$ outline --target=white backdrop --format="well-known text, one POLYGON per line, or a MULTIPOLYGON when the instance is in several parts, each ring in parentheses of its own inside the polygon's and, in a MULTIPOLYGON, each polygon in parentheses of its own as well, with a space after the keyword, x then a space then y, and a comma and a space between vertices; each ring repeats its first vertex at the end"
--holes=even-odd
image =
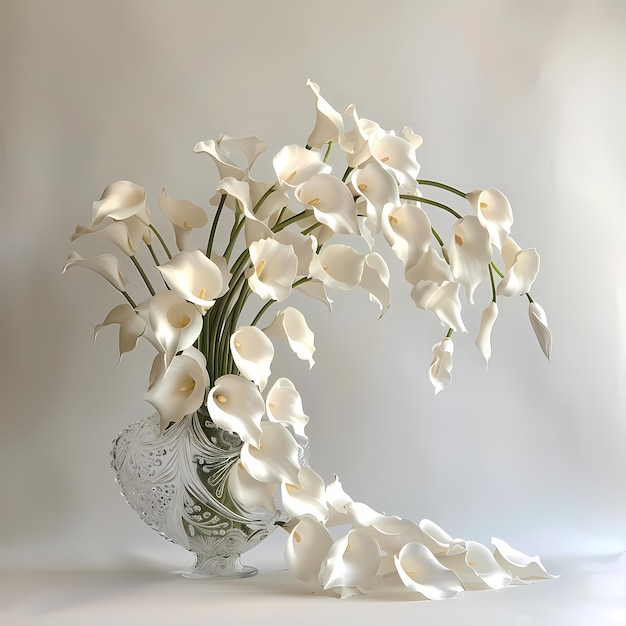
POLYGON ((314 120, 313 99, 304 82, 311 77, 337 110, 355 102, 360 114, 396 130, 406 123, 425 138, 418 154, 422 177, 446 181, 464 190, 494 186, 507 193, 515 212, 514 236, 522 246, 539 249, 543 267, 532 293, 547 311, 554 338, 553 362, 546 364, 529 326, 525 299, 503 303, 488 372, 473 344, 478 314, 467 314, 468 336, 457 337, 452 386, 435 397, 426 376, 432 345, 443 337, 435 318, 415 308, 396 265, 391 310, 381 320, 364 293, 338 294, 331 318, 320 304, 298 300, 317 336, 316 366, 312 370, 286 353, 274 373, 294 378, 311 419, 312 465, 329 481, 336 472, 349 493, 383 511, 417 519, 430 517, 454 535, 486 541, 495 533, 526 552, 546 554, 613 554, 625 550, 626 340, 626 260, 623 173, 626 167, 626 5, 618 0, 444 1, 205 1, 3 0, 0 6, 0 212, 2 402, 0 448, 0 558, 4 566, 112 565, 134 559, 182 562, 189 556, 145 527, 120 497, 109 463, 110 441, 119 430, 152 410, 142 399, 152 353, 144 347, 118 364, 115 332, 110 328, 92 345, 93 328, 120 299, 102 280, 80 269, 61 277, 62 264, 73 246, 86 257, 104 251, 93 242, 68 243, 75 225, 89 223, 91 204, 110 181, 129 178, 147 188, 154 215, 161 187, 206 207, 218 181, 210 159, 193 154, 194 143, 226 133, 236 136, 256 134, 270 146, 264 162, 285 143, 304 143, 314 120))

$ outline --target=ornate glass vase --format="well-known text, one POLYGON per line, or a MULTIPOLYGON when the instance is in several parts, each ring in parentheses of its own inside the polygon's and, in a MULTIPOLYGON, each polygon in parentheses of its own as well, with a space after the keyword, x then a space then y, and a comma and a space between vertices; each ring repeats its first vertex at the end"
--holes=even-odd
POLYGON ((228 490, 227 481, 230 469, 238 462, 242 442, 238 437, 219 428, 210 420, 206 409, 202 408, 159 433, 159 415, 155 414, 131 425, 121 432, 113 442, 111 467, 117 472, 117 480, 128 503, 138 514, 143 521, 167 539, 184 547, 196 555, 196 564, 182 575, 191 578, 246 577, 255 575, 258 569, 241 564, 240 555, 263 541, 284 519, 279 512, 269 512, 262 509, 246 510, 232 500, 228 490))

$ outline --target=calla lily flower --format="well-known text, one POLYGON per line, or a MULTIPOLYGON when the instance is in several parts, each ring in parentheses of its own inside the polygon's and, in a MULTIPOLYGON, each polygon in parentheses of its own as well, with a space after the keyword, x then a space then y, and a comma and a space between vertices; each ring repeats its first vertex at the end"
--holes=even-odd
POLYGON ((259 447, 262 433, 260 424, 265 408, 265 403, 258 389, 252 382, 245 378, 230 374, 218 377, 209 393, 207 399, 207 407, 212 420, 220 428, 237 434, 243 442, 259 447))
MULTIPOLYGON (((316 237, 309 235, 304 235, 298 232, 286 229, 284 229, 273 235, 273 239, 285 245, 291 245, 298 260, 296 275, 307 276, 312 258, 317 249, 318 243, 316 237)), ((272 235, 270 230, 270 234, 263 237, 258 237, 257 239, 265 238, 272 235)))
POLYGON ((162 355, 157 355, 152 368, 150 379, 150 386, 144 397, 159 412, 161 432, 172 422, 178 422, 186 415, 190 414, 197 410, 202 404, 209 381, 206 365, 206 360, 202 354, 194 348, 187 348, 182 354, 175 356, 167 368, 162 355))
POLYGON ((320 89, 318 85, 310 80, 307 80, 307 85, 312 91, 316 99, 316 120, 314 128, 307 141, 307 145, 316 148, 321 148, 323 145, 332 141, 336 141, 343 136, 343 119, 340 113, 335 110, 320 94, 320 89))
POLYGON ((476 345, 483 356, 487 365, 491 355, 491 336, 492 330, 498 315, 498 308, 496 302, 492 302, 482 311, 481 320, 479 331, 475 341, 476 345))
POLYGON ((381 128, 377 123, 365 118, 359 118, 355 105, 349 105, 346 110, 346 114, 352 117, 354 124, 354 128, 344 134, 343 138, 339 138, 340 145, 346 154, 347 165, 352 168, 357 168, 372 157, 368 140, 369 136, 381 128))
POLYGON ((99 224, 108 217, 114 220, 125 220, 133 216, 139 219, 146 225, 150 225, 150 218, 146 203, 146 190, 138 185, 129 181, 117 181, 107 186, 99 200, 93 203, 93 213, 90 229, 99 224))
POLYGON ((517 252, 512 264, 507 269, 504 277, 497 286, 497 294, 503 296, 516 296, 528 293, 538 274, 540 261, 538 253, 535 249, 525 249, 517 252))
POLYGON ((263 299, 272 299, 278 301, 284 300, 290 295, 298 267, 298 260, 291 245, 285 245, 271 238, 267 238, 252 243, 249 248, 251 262, 255 265, 247 273, 249 287, 263 299))
POLYGON ((451 381, 452 360, 453 350, 453 344, 450 338, 446 337, 441 343, 434 345, 432 350, 434 358, 429 368, 428 375, 429 379, 435 388, 435 394, 437 394, 449 385, 451 381))
POLYGON ((411 143, 402 137, 386 132, 381 129, 371 134, 368 139, 371 155, 382 167, 392 174, 401 186, 410 193, 415 193, 417 186, 417 179, 420 167, 416 159, 415 148, 411 143))
POLYGON ((298 474, 300 467, 298 459, 299 448, 297 442, 285 427, 277 423, 266 421, 260 422, 261 435, 258 444, 246 441, 241 449, 240 456, 242 464, 252 477, 261 482, 285 482, 293 484, 298 484, 298 474))
POLYGON ((287 567, 293 576, 313 586, 317 586, 321 565, 325 560, 329 550, 333 544, 333 540, 329 532, 322 524, 312 517, 304 516, 292 529, 286 543, 284 556, 287 567))
POLYGON ((77 253, 72 251, 68 257, 64 266, 62 273, 73 267, 83 267, 95 271, 108 281, 111 285, 121 292, 125 292, 128 281, 121 272, 118 259, 114 255, 107 253, 93 257, 87 258, 83 258, 77 253))
POLYGON ((246 326, 238 329, 230 338, 230 349, 235 363, 241 374, 256 384, 262 392, 271 373, 271 365, 274 355, 274 346, 266 334, 258 328, 253 326, 246 326))
POLYGON ((548 360, 550 360, 551 349, 552 345, 552 335, 548 326, 547 317, 543 308, 536 301, 530 302, 528 311, 531 325, 536 336, 542 351, 548 360))
POLYGON ((388 266, 382 256, 378 253, 372 252, 365 256, 360 286, 366 290, 370 294, 370 299, 380 306, 381 316, 388 310, 390 303, 390 291, 389 286, 390 274, 388 266))
POLYGON ((379 587, 382 581, 381 577, 377 575, 381 559, 380 546, 364 529, 352 529, 347 535, 334 543, 328 551, 328 556, 322 564, 319 581, 323 589, 332 589, 343 598, 360 593, 368 593, 379 587))
POLYGON ((252 201, 250 195, 250 189, 248 180, 239 180, 231 175, 221 180, 217 188, 217 194, 212 200, 216 205, 223 194, 227 195, 226 205, 237 212, 237 207, 249 220, 256 220, 258 219, 254 214, 252 210, 252 201))
POLYGON ((428 281, 421 281, 412 288, 411 296, 417 306, 420 308, 434 312, 443 326, 451 328, 456 331, 467 332, 461 316, 461 305, 459 295, 460 284, 446 281, 441 285, 428 281))
POLYGON ((208 217, 204 210, 187 200, 172 198, 164 188, 159 198, 159 205, 162 211, 174 226, 177 247, 181 250, 185 249, 188 236, 193 228, 201 228, 207 224, 208 217))
POLYGON ((164 352, 166 367, 170 364, 177 353, 191 347, 199 336, 203 326, 202 317, 196 306, 195 306, 172 291, 164 291, 156 294, 142 303, 137 308, 137 312, 147 325, 150 332, 146 334, 146 338, 150 339, 157 349, 164 352))
POLYGON ((216 263, 199 250, 182 250, 168 262, 161 264, 158 268, 169 287, 181 297, 201 307, 206 310, 211 307, 222 292, 223 286, 223 273, 216 263))
POLYGON ((332 311, 333 300, 328 297, 326 286, 320 279, 313 279, 311 280, 307 281, 300 284, 296 287, 297 291, 301 292, 305 295, 313 299, 318 300, 324 304, 327 308, 330 314, 332 311))
POLYGON ((298 358, 309 362, 311 368, 314 364, 313 355, 315 351, 314 338, 314 334, 310 329, 303 314, 293 307, 288 307, 279 312, 273 322, 264 331, 267 335, 272 337, 281 336, 286 337, 291 348, 298 358))
POLYGON ((228 489, 230 494, 234 500, 246 508, 260 508, 274 514, 276 510, 274 495, 277 489, 277 484, 259 482, 250 476, 241 462, 236 462, 230 470, 227 481, 228 489))
POLYGON ((254 214, 259 220, 268 221, 275 217, 284 207, 288 206, 289 199, 284 190, 279 187, 274 183, 262 182, 249 178, 247 179, 250 191, 250 199, 254 214), (263 198, 263 203, 259 204, 263 198))
POLYGON ((419 528, 422 535, 419 541, 429 549, 434 555, 446 554, 453 540, 453 539, 446 531, 430 520, 424 519, 419 522, 419 528))
POLYGON ((364 257, 349 246, 342 244, 331 244, 322 248, 319 253, 313 257, 309 275, 320 280, 329 287, 342 290, 351 290, 360 283, 363 272, 364 257))
POLYGON ((306 438, 305 427, 309 421, 309 417, 304 412, 301 397, 294 385, 288 378, 280 378, 275 383, 267 394, 266 403, 266 410, 269 420, 275 422, 291 426, 295 435, 301 438, 306 438))
POLYGON ((453 229, 451 243, 448 249, 451 270, 455 280, 463 285, 466 290, 468 301, 473 305, 473 294, 477 285, 486 277, 488 270, 488 266, 492 259, 491 245, 489 233, 480 223, 476 216, 467 216, 457 221, 453 229))
POLYGON ((298 473, 298 483, 294 484, 283 482, 281 488, 282 503, 285 510, 293 517, 302 517, 308 515, 322 523, 327 519, 329 514, 328 507, 325 500, 325 489, 323 480, 318 474, 308 467, 301 467, 298 473))
POLYGON ((332 170, 330 165, 323 163, 320 153, 293 144, 284 147, 273 157, 273 166, 280 186, 295 187, 308 180, 317 174, 324 173, 328 173, 332 170))
POLYGON ((359 232, 356 209, 352 194, 346 184, 334 176, 324 173, 313 176, 298 186, 295 191, 295 197, 303 204, 312 207, 316 219, 321 223, 330 227, 335 234, 354 234, 359 232))
POLYGON ((398 206, 390 204, 385 205, 382 216, 382 229, 384 237, 398 259, 402 261, 405 271, 415 266, 429 248, 431 237, 431 223, 425 212, 418 206, 404 203, 398 206))
POLYGON ((487 189, 485 190, 476 190, 467 194, 466 197, 477 213, 478 219, 481 224, 489 233, 491 243, 500 250, 504 244, 505 239, 509 235, 513 221, 512 209, 508 200, 498 189, 487 189))
POLYGON ((71 242, 81 237, 87 235, 97 235, 106 238, 119 248, 125 254, 130 257, 134 256, 138 245, 138 241, 141 241, 141 235, 138 239, 132 237, 126 221, 118 221, 107 224, 105 227, 93 230, 87 227, 77 226, 75 232, 70 238, 71 242))
POLYGON ((498 564, 511 573, 517 579, 523 582, 530 582, 543 579, 553 579, 558 577, 548 573, 542 563, 538 556, 529 556, 513 548, 506 541, 496 538, 492 538, 491 542, 496 549, 494 553, 494 557, 498 564))
POLYGON ((433 600, 453 597, 463 591, 463 586, 455 572, 443 566, 426 546, 416 542, 408 542, 394 558, 396 569, 401 580, 408 589, 420 593, 425 597, 433 600))
POLYGON ((439 285, 443 284, 445 281, 454 282, 448 263, 432 248, 428 248, 416 264, 405 271, 405 277, 408 282, 415 286, 421 281, 433 282, 439 285))
POLYGON ((245 177, 258 156, 268 148, 255 136, 237 139, 226 135, 221 135, 217 141, 211 140, 199 142, 194 148, 194 152, 208 154, 215 162, 221 179, 231 176, 239 180, 245 177), (243 168, 235 162, 235 155, 244 155, 243 168))
POLYGON ((143 335, 146 327, 146 323, 129 304, 122 304, 113 308, 102 323, 96 326, 94 334, 94 341, 101 330, 104 326, 112 324, 119 324, 119 343, 120 361, 123 354, 132 351, 135 347, 139 338, 143 335))

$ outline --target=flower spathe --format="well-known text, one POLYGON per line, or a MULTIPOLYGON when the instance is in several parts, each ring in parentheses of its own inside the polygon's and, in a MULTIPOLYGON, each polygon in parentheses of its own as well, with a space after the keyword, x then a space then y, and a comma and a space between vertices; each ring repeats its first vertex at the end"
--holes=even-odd
POLYGON ((299 359, 308 361, 311 368, 314 364, 313 355, 315 351, 314 335, 309 327, 303 314, 298 310, 293 307, 287 307, 278 313, 271 325, 264 329, 265 333, 270 336, 282 336, 286 337, 291 348, 299 359))
POLYGON ((452 340, 447 336, 442 342, 434 345, 432 350, 433 354, 433 360, 429 369, 429 378, 435 389, 436 394, 449 385, 451 381, 453 346, 452 340))
POLYGON ((249 247, 250 257, 253 267, 248 270, 247 274, 249 287, 261 298, 282 301, 290 296, 298 265, 298 260, 292 246, 283 244, 271 238, 266 238, 252 243, 249 247))
POLYGON ((552 335, 548 326, 547 317, 544 309, 536 301, 530 301, 528 310, 530 322, 538 341, 542 351, 548 360, 550 359, 552 344, 552 335))
POLYGON ((274 355, 274 347, 271 341, 263 331, 254 326, 246 326, 238 329, 230 338, 230 346, 234 361, 240 372, 259 387, 260 391, 264 390, 271 372, 271 365, 274 355))
POLYGON ((90 258, 82 258, 77 252, 71 252, 63 268, 63 272, 72 267, 83 267, 92 270, 99 274, 120 292, 124 292, 128 284, 128 281, 121 271, 117 257, 111 254, 106 253, 90 258))
POLYGON ((125 220, 131 217, 136 217, 146 225, 150 225, 150 218, 146 203, 147 192, 144 188, 130 181, 117 181, 106 187, 100 199, 93 203, 93 213, 90 228, 99 225, 106 217, 115 220, 125 220))

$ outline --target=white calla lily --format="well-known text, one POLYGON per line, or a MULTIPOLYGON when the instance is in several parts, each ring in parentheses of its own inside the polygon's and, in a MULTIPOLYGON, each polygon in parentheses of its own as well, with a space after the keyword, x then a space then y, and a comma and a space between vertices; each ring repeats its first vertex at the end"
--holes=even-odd
POLYGON ((104 238, 108 240, 118 247, 123 253, 130 257, 134 256, 136 251, 137 240, 133 240, 126 221, 117 221, 108 224, 104 227, 94 230, 87 227, 77 226, 75 232, 70 238, 71 241, 74 241, 80 237, 88 235, 96 235, 104 238))
POLYGON ((100 199, 93 203, 93 213, 90 228, 99 225, 106 217, 116 220, 125 220, 133 216, 139 219, 146 225, 150 225, 150 218, 146 203, 146 190, 142 187, 129 181, 116 181, 106 187, 100 199))
POLYGON ((228 374, 218 378, 209 392, 207 399, 207 408, 213 422, 220 428, 238 435, 242 441, 259 447, 262 432, 260 424, 265 410, 265 403, 256 385, 244 377, 228 374))
POLYGON ((92 270, 99 274, 104 278, 114 287, 121 292, 125 292, 128 281, 121 272, 118 259, 114 255, 107 253, 93 257, 87 258, 83 258, 77 253, 72 251, 69 255, 64 265, 62 273, 73 267, 83 267, 92 270))
POLYGON ((397 182, 391 174, 374 161, 369 161, 363 167, 353 171, 350 180, 355 192, 363 197, 366 202, 366 213, 373 232, 378 233, 381 227, 381 216, 386 205, 396 206, 400 205, 399 192, 397 182))
POLYGON ((538 556, 529 556, 513 548, 506 541, 493 537, 491 541, 495 548, 494 557, 498 564, 508 571, 517 579, 523 582, 530 582, 545 579, 553 579, 558 577, 548 573, 538 556))
POLYGON ((273 157, 273 166, 280 186, 295 187, 308 180, 317 174, 331 172, 331 166, 323 162, 321 155, 317 152, 305 149, 304 147, 293 144, 284 147, 273 157))
POLYGON ((268 336, 259 328, 252 326, 246 326, 238 329, 230 338, 230 349, 235 363, 241 374, 256 384, 262 392, 265 387, 271 372, 271 365, 274 355, 274 347, 268 336))
POLYGON ((319 253, 314 256, 311 262, 310 276, 319 279, 328 287, 343 290, 350 290, 360 284, 363 272, 365 257, 346 244, 329 244, 321 249, 319 253))
POLYGON ((283 244, 271 238, 266 238, 252 243, 249 248, 250 258, 253 265, 247 272, 248 283, 251 289, 262 298, 280 301, 284 300, 290 295, 298 267, 298 260, 292 246, 283 244))
POLYGON ((279 378, 268 392, 266 400, 266 409, 268 420, 291 426, 295 435, 301 438, 306 437, 305 430, 305 426, 309 422, 309 418, 304 412, 301 397, 294 384, 287 378, 279 378))
POLYGON ((298 358, 309 362, 311 368, 314 364, 313 355, 315 351, 314 338, 314 334, 310 329, 303 314, 298 310, 293 307, 288 307, 279 311, 274 320, 264 331, 269 337, 286 337, 291 348, 298 358))
POLYGON ((419 542, 426 546, 433 554, 437 555, 442 554, 446 554, 453 540, 453 538, 445 531, 431 520, 423 519, 418 524, 422 535, 419 542))
POLYGON ((461 316, 461 304, 459 294, 460 285, 455 282, 450 282, 446 281, 440 285, 436 283, 428 281, 421 281, 414 286, 411 292, 411 296, 417 306, 422 309, 433 311, 443 326, 451 328, 455 331, 467 332, 461 316))
POLYGON ((368 139, 371 155, 381 166, 393 175, 401 187, 410 193, 415 193, 417 186, 417 179, 420 167, 416 159, 415 148, 411 142, 397 135, 385 132, 381 129, 371 134, 368 139))
POLYGON ((333 300, 328 297, 326 286, 320 279, 312 279, 311 280, 303 282, 296 287, 296 290, 311 298, 322 302, 327 308, 330 314, 332 311, 333 300))
POLYGON ((390 273, 387 264, 381 255, 375 252, 367 254, 364 258, 363 270, 361 278, 360 286, 368 292, 371 300, 379 305, 382 316, 388 309, 390 305, 390 291, 389 287, 390 273))
POLYGON ((440 285, 445 281, 454 282, 448 263, 432 248, 428 248, 421 256, 416 264, 408 268, 405 272, 405 277, 408 282, 415 286, 421 281, 433 282, 440 285))
POLYGON ((492 259, 491 245, 489 233, 480 223, 476 216, 467 216, 457 221, 453 229, 451 243, 448 249, 451 270, 455 280, 465 287, 468 300, 473 305, 473 295, 477 285, 486 277, 488 270, 488 266, 492 259))
POLYGON ((455 572, 443 566, 427 547, 417 542, 408 542, 401 550, 398 555, 393 557, 398 575, 407 588, 421 594, 426 598, 435 600, 453 597, 463 591, 463 586, 455 572))
POLYGON ((204 210, 188 200, 178 199, 170 196, 164 187, 159 198, 159 206, 164 214, 172 223, 174 228, 177 247, 181 250, 186 248, 188 236, 193 228, 200 228, 206 225, 208 220, 208 216, 204 210))
POLYGON ((232 467, 228 475, 227 483, 229 492, 232 498, 238 503, 246 508, 261 508, 273 514, 276 510, 274 495, 277 490, 277 483, 263 483, 252 478, 246 470, 241 462, 237 462, 232 467))
POLYGON ((487 365, 491 355, 491 336, 492 330, 498 315, 498 307, 496 302, 492 301, 482 312, 479 331, 475 341, 476 345, 484 358, 487 365))
POLYGON ((340 113, 335 110, 320 94, 320 87, 309 79, 306 84, 310 88, 314 95, 316 100, 316 118, 315 125, 307 141, 307 145, 316 148, 320 148, 327 143, 339 140, 343 135, 343 119, 340 113))
POLYGON ((328 551, 328 556, 322 564, 319 579, 321 586, 325 589, 332 589, 343 598, 360 593, 368 593, 378 588, 383 580, 377 573, 380 565, 381 557, 380 548, 377 542, 364 529, 352 529, 347 535, 334 543, 328 551))
POLYGON ((449 385, 451 381, 453 346, 452 340, 447 336, 442 342, 434 345, 432 350, 433 354, 433 360, 429 368, 428 373, 429 379, 435 388, 435 394, 437 394, 449 385))
POLYGON ((122 304, 113 308, 106 317, 102 324, 97 325, 94 332, 94 341, 101 330, 105 326, 112 324, 119 324, 119 343, 120 361, 124 353, 132 351, 135 347, 139 338, 143 335, 146 327, 146 323, 129 304, 122 304))
POLYGON ((224 194, 227 194, 226 205, 236 212, 241 211, 249 220, 256 220, 258 219, 254 214, 252 210, 252 201, 250 195, 250 189, 248 180, 239 180, 231 175, 221 180, 217 188, 217 194, 212 200, 213 203, 224 194))
MULTIPOLYGON (((285 229, 273 234, 273 238, 284 245, 291 245, 298 260, 297 270, 296 275, 306 276, 308 274, 311 261, 316 251, 318 243, 316 237, 285 229)), ((265 238, 272 235, 270 230, 270 234, 258 238, 257 239, 265 238)))
POLYGON ((508 199, 498 189, 487 189, 483 190, 475 190, 466 194, 466 197, 476 212, 481 225, 489 232, 491 243, 500 250, 504 244, 505 240, 510 233, 513 222, 513 213, 508 199))
POLYGON ((542 351, 548 360, 550 360, 552 344, 552 335, 548 326, 547 317, 543 307, 533 300, 529 305, 528 313, 531 325, 536 336, 542 351))
POLYGON ((359 228, 354 200, 348 186, 338 178, 326 173, 321 173, 313 176, 295 188, 295 198, 303 204, 312 207, 315 217, 319 222, 328 226, 335 234, 355 234, 359 232, 359 228))
POLYGON ((328 517, 329 513, 328 506, 325 500, 325 488, 323 479, 314 471, 308 467, 301 467, 298 473, 298 482, 295 484, 284 482, 281 485, 281 489, 282 503, 285 510, 293 517, 302 517, 308 515, 323 523, 328 517))
POLYGON ((241 450, 240 456, 242 464, 252 477, 261 482, 287 482, 293 484, 298 484, 298 474, 300 467, 298 459, 299 449, 297 442, 285 427, 280 424, 263 420, 260 424, 261 433, 259 443, 245 442, 241 450))
POLYGON ((346 154, 347 165, 352 168, 357 168, 372 157, 368 140, 369 136, 374 132, 380 129, 379 125, 371 120, 359 117, 355 106, 351 104, 346 108, 346 114, 352 117, 354 124, 354 128, 344 134, 343 138, 340 138, 340 145, 346 154))
POLYGON ((160 415, 161 432, 172 422, 178 422, 186 415, 193 413, 202 405, 209 379, 206 367, 206 360, 202 354, 194 348, 188 348, 181 354, 174 357, 167 368, 162 354, 156 356, 150 378, 150 386, 144 397, 146 401, 153 405, 160 415))
POLYGON ((289 199, 284 190, 274 183, 261 182, 248 177, 247 181, 249 186, 251 205, 256 218, 263 221, 269 221, 279 213, 283 208, 288 206, 289 199))
POLYGON ((326 524, 328 526, 342 525, 348 522, 348 511, 349 507, 353 502, 352 498, 345 492, 341 483, 336 474, 333 481, 326 486, 326 501, 329 507, 329 518, 326 524))
POLYGON ((431 223, 423 209, 416 205, 404 203, 398 206, 389 204, 384 207, 382 215, 382 231, 384 236, 397 258, 402 261, 405 271, 415 266, 429 248, 431 239, 431 223))
POLYGON ((499 283, 496 290, 498 295, 505 296, 515 296, 524 294, 529 292, 538 274, 540 262, 539 255, 535 249, 525 249, 517 252, 513 262, 507 270, 503 278, 499 283))
POLYGON ((305 516, 292 529, 286 543, 284 556, 287 567, 294 577, 313 586, 317 586, 321 567, 333 543, 333 538, 325 526, 312 517, 305 516))
POLYGON ((263 152, 268 148, 257 137, 253 136, 242 138, 234 138, 227 135, 222 135, 216 140, 208 140, 197 143, 193 152, 208 154, 214 161, 221 179, 231 176, 240 181, 246 176, 259 154, 263 152), (243 163, 237 164, 235 158, 243 154, 243 163))
POLYGON ((223 273, 216 263, 199 250, 182 250, 169 261, 160 265, 158 268, 169 287, 181 297, 201 307, 206 310, 211 307, 222 292, 224 285, 223 273))

